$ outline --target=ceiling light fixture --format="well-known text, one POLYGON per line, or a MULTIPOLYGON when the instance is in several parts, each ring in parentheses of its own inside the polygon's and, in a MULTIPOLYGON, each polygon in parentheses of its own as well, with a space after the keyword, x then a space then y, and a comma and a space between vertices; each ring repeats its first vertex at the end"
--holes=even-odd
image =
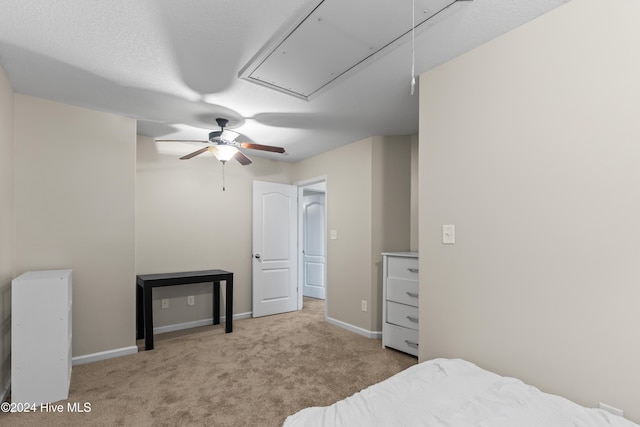
POLYGON ((216 158, 223 163, 224 163, 232 159, 239 150, 234 146, 226 144, 220 144, 218 145, 212 146, 210 151, 212 151, 216 158))
POLYGON ((222 163, 222 179, 223 183, 222 187, 223 191, 226 191, 225 174, 225 166, 226 162, 233 158, 239 151, 238 148, 225 142, 218 142, 218 145, 213 146, 209 147, 209 151, 213 153, 216 158, 222 163))

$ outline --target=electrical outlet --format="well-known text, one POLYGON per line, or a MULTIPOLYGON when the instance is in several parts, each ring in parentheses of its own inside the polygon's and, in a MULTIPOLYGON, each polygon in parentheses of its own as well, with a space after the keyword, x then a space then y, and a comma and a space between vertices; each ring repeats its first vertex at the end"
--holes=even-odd
POLYGON ((624 411, 601 402, 599 402, 599 409, 601 409, 610 413, 617 416, 624 417, 624 411))
POLYGON ((169 308, 169 299, 162 299, 161 309, 165 309, 169 308))
POLYGON ((366 300, 362 300, 361 303, 361 310, 364 312, 368 311, 367 310, 367 302, 366 300))
POLYGON ((195 297, 193 296, 188 296, 187 299, 187 303, 189 306, 193 306, 195 303, 195 297))

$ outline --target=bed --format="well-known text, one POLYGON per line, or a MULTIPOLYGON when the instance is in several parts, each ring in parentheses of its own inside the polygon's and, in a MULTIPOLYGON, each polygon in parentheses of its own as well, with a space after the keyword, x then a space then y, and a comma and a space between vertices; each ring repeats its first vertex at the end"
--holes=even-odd
POLYGON ((469 427, 483 426, 522 427, 534 426, 541 427, 594 427, 598 426, 639 427, 635 423, 599 409, 586 408, 561 397, 545 393, 515 378, 503 377, 482 369, 471 363, 460 359, 433 359, 413 366, 330 406, 306 408, 288 417, 282 427, 309 427, 318 426, 345 427, 398 426, 469 427))

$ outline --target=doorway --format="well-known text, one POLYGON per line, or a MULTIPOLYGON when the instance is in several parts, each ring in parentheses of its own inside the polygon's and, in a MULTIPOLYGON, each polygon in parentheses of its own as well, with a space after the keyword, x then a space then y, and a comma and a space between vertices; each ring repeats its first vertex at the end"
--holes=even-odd
POLYGON ((299 308, 303 307, 303 297, 308 297, 325 300, 325 318, 327 307, 327 241, 326 225, 327 215, 327 186, 326 177, 320 177, 296 183, 298 187, 299 213, 299 240, 298 244, 299 252, 299 285, 301 289, 299 296, 299 308))

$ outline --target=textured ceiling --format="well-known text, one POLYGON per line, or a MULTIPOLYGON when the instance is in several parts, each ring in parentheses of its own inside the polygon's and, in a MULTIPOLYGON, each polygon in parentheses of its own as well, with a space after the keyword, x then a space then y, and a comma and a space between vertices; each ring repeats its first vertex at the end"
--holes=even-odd
POLYGON ((408 13, 393 2, 376 2, 372 8, 370 0, 349 0, 351 10, 357 10, 357 20, 352 19, 353 15, 343 13, 344 2, 332 0, 322 0, 317 4, 313 3, 313 8, 280 37, 276 36, 241 72, 241 76, 250 81, 308 100, 341 82, 404 42, 408 41, 438 19, 443 19, 447 13, 453 13, 464 3, 454 0, 414 0, 414 13, 408 13))
MULTIPOLYGON (((138 133, 164 139, 205 139, 209 131, 217 128, 215 117, 231 119, 231 127, 252 142, 286 147, 288 157, 249 151, 249 155, 296 161, 372 135, 412 134, 418 131, 418 98, 410 93, 411 65, 411 42, 407 37, 316 96, 307 101, 240 79, 238 74, 278 37, 286 33, 321 1, 304 0, 235 1, 231 0, 121 0, 99 1, 75 0, 3 0, 0 4, 0 62, 16 92, 138 119, 138 133)), ((569 0, 475 0, 455 4, 447 13, 415 34, 416 74, 421 73, 555 8, 569 0)), ((390 7, 395 12, 388 19, 412 21, 412 1, 378 0, 374 2, 339 0, 325 0, 328 13, 324 19, 337 21, 355 35, 380 25, 371 21, 377 7, 390 7)), ((333 47, 328 40, 317 41, 317 45, 309 48, 309 56, 331 55, 333 47)), ((416 22, 424 10, 438 7, 442 0, 416 0, 416 22)), ((176 153, 194 151, 191 145, 175 143, 176 153)))

